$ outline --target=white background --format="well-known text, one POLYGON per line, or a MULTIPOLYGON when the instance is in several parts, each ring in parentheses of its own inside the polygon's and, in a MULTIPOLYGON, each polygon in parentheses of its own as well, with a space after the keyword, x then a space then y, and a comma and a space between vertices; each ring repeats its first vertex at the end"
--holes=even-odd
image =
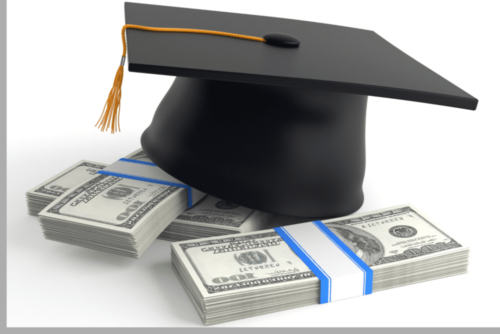
MULTIPOLYGON (((456 240, 471 247, 470 270, 469 274, 376 293, 372 295, 334 303, 307 307, 226 323, 219 326, 499 326, 498 299, 500 215, 498 211, 500 99, 499 5, 496 1, 160 1, 149 0, 150 3, 306 20, 373 30, 408 54, 479 99, 479 108, 474 111, 380 98, 369 98, 367 122, 367 169, 364 186, 366 200, 360 212, 373 210, 404 203, 412 203, 437 222, 456 240)), ((112 84, 122 51, 120 31, 124 21, 123 1, 25 1, 8 1, 8 326, 203 326, 201 321, 173 273, 170 265, 169 242, 156 241, 140 260, 135 260, 44 240, 37 219, 26 214, 24 192, 81 159, 110 163, 138 148, 141 133, 148 125, 157 106, 172 82, 172 77, 126 72, 123 87, 121 133, 113 135, 100 132, 94 127, 112 84)))

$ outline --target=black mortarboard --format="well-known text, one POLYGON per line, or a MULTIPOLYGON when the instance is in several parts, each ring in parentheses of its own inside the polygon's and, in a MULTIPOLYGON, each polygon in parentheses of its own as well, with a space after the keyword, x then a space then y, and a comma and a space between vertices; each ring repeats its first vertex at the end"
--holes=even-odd
MULTIPOLYGON (((153 162, 168 173, 189 185, 209 194, 247 207, 277 214, 309 218, 337 217, 354 212, 363 204, 362 186, 365 168, 365 116, 368 95, 429 103, 474 110, 478 100, 402 52, 372 31, 318 23, 258 16, 130 3, 125 3, 127 25, 212 30, 261 37, 262 42, 200 34, 166 33, 127 29, 129 71, 178 76, 160 104, 151 124, 141 138, 142 147, 153 162)), ((117 74, 120 83, 122 74, 117 74)))

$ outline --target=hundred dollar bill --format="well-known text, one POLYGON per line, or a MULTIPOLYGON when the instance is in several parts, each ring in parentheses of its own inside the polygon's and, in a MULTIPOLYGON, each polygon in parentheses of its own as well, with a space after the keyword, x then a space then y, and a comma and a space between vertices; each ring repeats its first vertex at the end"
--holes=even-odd
POLYGON ((184 222, 194 224, 208 224, 239 228, 254 215, 256 214, 256 211, 248 208, 237 205, 237 204, 219 199, 212 196, 206 196, 193 207, 186 211, 176 218, 175 222, 184 222))
POLYGON ((158 238, 173 241, 195 239, 205 237, 247 232, 262 229, 267 222, 273 217, 273 215, 254 210, 223 200, 207 195, 194 206, 184 212, 175 219, 158 238))
POLYGON ((197 279, 198 287, 208 293, 213 293, 237 289, 254 287, 260 285, 300 280, 315 277, 311 271, 274 231, 264 231, 260 233, 220 239, 221 243, 216 244, 211 241, 203 241, 181 244, 180 248, 183 253, 177 253, 182 260, 184 255, 194 270, 198 275, 197 279))
MULTIPOLYGON (((172 243, 172 262, 174 271, 203 321, 207 325, 318 303, 320 294, 320 283, 317 277, 280 237, 273 229, 255 232, 172 243)), ((373 292, 459 274, 467 273, 469 250, 450 236, 411 205, 404 205, 359 215, 323 221, 328 228, 335 234, 361 259, 373 269, 373 292)))
POLYGON ((105 224, 126 229, 137 228, 143 218, 152 213, 158 205, 179 188, 140 181, 105 175, 98 175, 70 192, 63 199, 52 205, 41 213, 44 217, 57 216, 73 217, 76 222, 90 224, 105 224))
POLYGON ((100 170, 104 169, 107 165, 100 163, 82 160, 53 177, 28 191, 26 194, 28 205, 28 213, 34 215, 38 215, 39 212, 54 200, 63 195, 64 193, 78 184, 93 177, 100 170))
POLYGON ((143 252, 178 214, 185 210, 187 206, 187 190, 182 188, 106 175, 97 175, 70 190, 66 194, 43 210, 39 216, 46 238, 50 239, 108 251, 130 256, 139 257, 143 252))
MULTIPOLYGON (((232 236, 195 240, 191 242, 172 243, 172 249, 179 261, 185 266, 200 290, 206 293, 213 293, 313 278, 314 276, 310 270, 272 229, 244 234, 240 236, 232 236)), ((405 205, 350 218, 328 220, 322 221, 334 233, 369 266, 373 268, 375 276, 377 270, 426 258, 445 255, 467 249, 426 218, 411 205, 405 205)), ((374 277, 374 292, 378 288, 374 277)))
POLYGON ((463 246, 449 236, 436 225, 430 222, 425 216, 410 205, 404 206, 363 215, 359 217, 344 219, 329 220, 323 221, 335 234, 369 266, 381 266, 385 264, 410 260, 450 250, 463 249, 463 246))

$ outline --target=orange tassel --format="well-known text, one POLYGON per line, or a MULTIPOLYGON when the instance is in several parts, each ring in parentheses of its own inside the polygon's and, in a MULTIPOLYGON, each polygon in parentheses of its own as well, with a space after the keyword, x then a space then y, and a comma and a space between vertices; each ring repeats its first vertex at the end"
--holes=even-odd
POLYGON ((255 41, 266 42, 263 38, 252 36, 208 30, 177 28, 160 28, 143 26, 127 24, 123 26, 121 33, 122 37, 123 50, 121 64, 117 71, 113 85, 99 120, 95 126, 99 127, 101 131, 107 131, 110 127, 112 135, 116 130, 120 131, 119 121, 120 111, 121 89, 124 72, 124 67, 127 47, 126 42, 125 32, 128 28, 148 31, 159 32, 193 33, 215 35, 251 40, 255 41))
POLYGON ((113 86, 110 92, 107 100, 102 112, 101 116, 99 121, 94 125, 99 127, 101 131, 107 131, 110 127, 112 135, 116 130, 120 131, 119 119, 120 109, 121 91, 122 81, 123 83, 124 68, 121 64, 117 71, 114 81, 113 86))

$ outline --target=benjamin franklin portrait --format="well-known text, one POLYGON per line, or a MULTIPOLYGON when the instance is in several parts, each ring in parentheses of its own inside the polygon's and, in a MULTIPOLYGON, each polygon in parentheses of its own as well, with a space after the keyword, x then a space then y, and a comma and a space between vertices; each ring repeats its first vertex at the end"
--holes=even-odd
POLYGON ((377 240, 377 238, 366 232, 349 226, 328 226, 330 230, 344 242, 349 248, 369 266, 374 265, 384 254, 384 250, 381 242, 377 240))

